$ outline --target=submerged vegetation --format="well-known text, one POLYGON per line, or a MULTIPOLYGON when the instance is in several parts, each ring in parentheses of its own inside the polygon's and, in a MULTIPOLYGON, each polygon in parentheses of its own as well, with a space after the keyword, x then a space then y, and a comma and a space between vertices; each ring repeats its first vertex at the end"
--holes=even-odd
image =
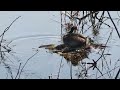
MULTIPOLYGON (((78 69, 75 74, 75 76, 79 79, 88 79, 92 78, 97 79, 102 78, 119 79, 120 68, 119 63, 119 55, 117 60, 115 61, 115 65, 110 63, 115 59, 112 57, 112 53, 108 53, 112 47, 113 46, 108 43, 113 40, 112 37, 113 32, 115 32, 116 33, 118 38, 120 39, 120 34, 118 29, 116 25, 116 21, 118 24, 120 19, 118 12, 118 18, 113 18, 109 11, 60 11, 61 31, 61 43, 59 44, 54 44, 52 43, 40 45, 36 50, 36 51, 33 55, 28 58, 24 64, 20 63, 19 64, 16 75, 13 75, 13 73, 11 67, 5 62, 7 59, 7 55, 12 53, 12 48, 8 46, 11 42, 7 44, 4 43, 4 36, 5 34, 16 20, 20 18, 21 17, 16 18, 3 32, 0 36, 1 39, 0 44, 0 52, 1 58, 0 63, 4 64, 5 67, 8 71, 12 79, 20 79, 24 68, 30 59, 32 58, 41 51, 41 48, 45 48, 54 54, 60 55, 58 56, 63 57, 71 65, 70 68, 70 78, 73 79, 73 67, 78 67, 78 69), (106 27, 108 30, 107 35, 103 34, 106 33, 106 27), (102 38, 102 40, 98 40, 102 38)), ((60 71, 62 67, 62 57, 57 77, 58 80, 60 77, 60 71)), ((52 75, 48 77, 50 78, 48 79, 53 79, 52 75)))

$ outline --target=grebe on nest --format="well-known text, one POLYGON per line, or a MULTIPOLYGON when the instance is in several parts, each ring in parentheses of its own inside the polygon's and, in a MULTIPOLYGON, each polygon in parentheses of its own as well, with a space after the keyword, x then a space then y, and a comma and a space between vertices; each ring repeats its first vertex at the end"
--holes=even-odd
POLYGON ((74 30, 77 30, 77 27, 75 26, 73 26, 69 32, 68 33, 68 34, 63 36, 63 43, 68 47, 75 48, 79 48, 83 46, 87 46, 85 45, 89 43, 89 39, 88 38, 83 36, 84 35, 73 33, 74 30))

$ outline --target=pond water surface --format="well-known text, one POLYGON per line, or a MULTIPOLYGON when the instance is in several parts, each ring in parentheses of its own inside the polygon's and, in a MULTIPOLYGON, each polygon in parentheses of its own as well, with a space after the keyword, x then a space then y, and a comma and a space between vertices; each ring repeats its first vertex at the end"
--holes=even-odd
MULTIPOLYGON (((23 70, 20 77, 18 78, 25 79, 32 79, 30 78, 37 79, 46 79, 51 78, 56 79, 58 76, 59 68, 60 69, 59 77, 59 79, 70 79, 71 77, 71 63, 66 61, 63 57, 51 52, 50 51, 43 48, 37 48, 41 45, 52 44, 60 44, 62 43, 60 33, 61 35, 61 31, 60 16, 60 12, 58 11, 0 11, 0 33, 2 33, 5 28, 9 26, 12 21, 19 16, 21 16, 10 28, 5 34, 3 39, 7 41, 4 42, 5 45, 12 41, 9 45, 9 47, 13 49, 10 53, 6 53, 7 58, 5 62, 9 66, 12 73, 14 79, 17 74, 18 70, 21 62, 21 67, 24 67, 23 66, 28 59, 38 51, 36 50, 40 51, 28 61, 23 70), (60 64, 61 64, 61 69, 60 68, 60 64), (61 59, 62 61, 62 65, 61 63, 61 59)), ((104 68, 102 68, 102 62, 98 62, 98 66, 104 75, 108 70, 112 72, 108 73, 112 75, 105 74, 104 77, 99 73, 97 69, 90 69, 88 73, 89 77, 87 78, 97 78, 101 76, 100 78, 114 78, 118 70, 118 66, 120 66, 120 62, 118 61, 117 63, 117 61, 120 57, 120 40, 114 28, 113 31, 112 36, 110 39, 107 45, 109 46, 105 51, 104 53, 108 53, 112 55, 106 55, 105 57, 107 61, 107 65, 106 67, 106 62, 104 62, 104 68), (115 68, 115 63, 117 68, 113 71, 115 72, 112 71, 111 70, 115 68)), ((95 38, 101 43, 105 44, 108 38, 111 31, 110 29, 105 29, 105 28, 100 30, 99 36, 95 38)), ((11 78, 11 73, 10 75, 9 68, 8 70, 2 62, 0 65, 0 73, 0 78, 2 79, 7 78, 11 78)), ((78 79, 77 78, 79 77, 77 75, 81 73, 82 69, 81 64, 80 64, 76 66, 72 66, 72 78, 78 79)), ((96 60, 101 56, 95 52, 94 52, 89 55, 89 58, 85 59, 84 58, 84 62, 92 62, 93 59, 96 60)), ((111 12, 112 17, 118 17, 116 13, 117 12, 111 12)), ((92 36, 90 32, 86 32, 86 36, 92 36)), ((108 23, 112 26, 113 26, 111 22, 109 20, 108 23)), ((119 25, 116 26, 119 28, 119 25)), ((83 77, 82 77, 80 78, 85 78, 83 77)))

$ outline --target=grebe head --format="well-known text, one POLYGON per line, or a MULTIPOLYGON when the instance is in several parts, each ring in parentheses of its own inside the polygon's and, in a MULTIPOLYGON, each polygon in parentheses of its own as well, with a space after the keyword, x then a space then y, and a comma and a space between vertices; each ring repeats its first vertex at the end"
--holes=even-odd
POLYGON ((69 34, 73 33, 74 30, 77 30, 77 26, 73 26, 73 27, 70 28, 72 29, 68 32, 69 34))

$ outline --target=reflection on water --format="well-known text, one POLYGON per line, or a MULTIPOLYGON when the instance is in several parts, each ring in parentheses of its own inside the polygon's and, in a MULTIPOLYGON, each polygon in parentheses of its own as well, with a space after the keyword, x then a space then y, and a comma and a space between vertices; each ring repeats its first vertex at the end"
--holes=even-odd
POLYGON ((63 56, 67 61, 71 61, 71 62, 74 66, 78 65, 79 61, 81 61, 86 58, 88 57, 88 52, 84 50, 82 50, 78 53, 64 53, 60 55, 63 56))

